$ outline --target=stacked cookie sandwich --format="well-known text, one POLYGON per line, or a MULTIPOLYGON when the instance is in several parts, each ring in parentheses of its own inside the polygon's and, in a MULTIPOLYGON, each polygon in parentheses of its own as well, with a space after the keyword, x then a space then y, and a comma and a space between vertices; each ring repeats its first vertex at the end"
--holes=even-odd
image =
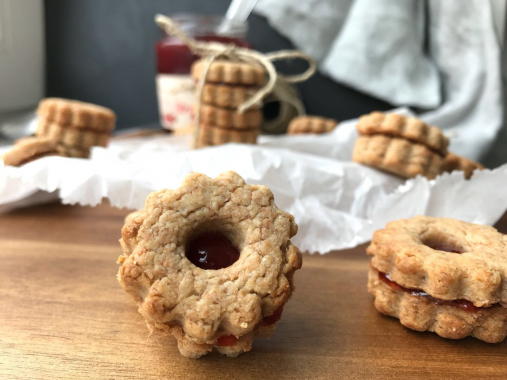
POLYGON ((90 152, 90 148, 94 146, 100 146, 105 147, 108 143, 111 132, 114 130, 116 122, 116 116, 114 112, 107 108, 88 103, 65 99, 55 98, 48 98, 41 101, 37 112, 39 119, 36 136, 48 139, 55 143, 71 157, 87 158, 90 152))
POLYGON ((418 216, 413 218, 391 222, 383 229, 375 232, 366 253, 373 256, 371 261, 368 284, 368 290, 375 297, 374 306, 379 312, 399 319, 404 326, 417 331, 432 331, 445 338, 458 339, 471 336, 490 343, 501 342, 507 335, 507 237, 492 227, 468 223, 453 219, 418 216))
POLYGON ((361 117, 356 127, 359 134, 353 153, 353 161, 392 173, 404 178, 411 178, 421 175, 431 179, 446 171, 463 170, 466 178, 470 178, 475 169, 483 169, 482 165, 458 156, 448 152, 449 140, 438 127, 431 126, 416 118, 393 114, 385 114, 381 112, 375 112, 361 117))
MULTIPOLYGON (((259 87, 265 84, 265 72, 262 67, 242 62, 236 62, 217 60, 212 63, 205 77, 201 97, 196 101, 200 102, 199 128, 196 145, 197 148, 224 144, 229 142, 250 143, 256 143, 263 117, 260 104, 239 114, 237 108, 252 96, 259 87)), ((203 59, 195 63, 192 68, 192 76, 199 83, 207 64, 203 59)))

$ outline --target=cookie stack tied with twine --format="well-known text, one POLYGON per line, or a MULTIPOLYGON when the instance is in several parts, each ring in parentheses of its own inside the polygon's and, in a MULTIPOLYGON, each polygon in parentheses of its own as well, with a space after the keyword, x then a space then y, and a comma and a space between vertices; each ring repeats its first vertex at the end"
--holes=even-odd
POLYGON ((223 60, 217 60, 211 63, 205 78, 203 74, 207 64, 206 59, 202 59, 193 64, 191 73, 196 82, 203 81, 202 92, 200 97, 199 128, 196 144, 197 148, 224 144, 230 142, 248 143, 255 144, 260 131, 260 127, 263 120, 262 112, 260 108, 262 104, 258 102, 249 109, 243 112, 238 112, 238 107, 255 94, 259 87, 266 83, 265 70, 260 66, 242 62, 231 62, 223 60))
POLYGON ((430 126, 418 119, 395 114, 386 114, 379 112, 375 112, 360 117, 357 127, 359 134, 353 153, 353 161, 392 173, 404 178, 412 178, 420 175, 433 179, 444 171, 449 140, 438 127, 430 126))
POLYGON ((65 99, 57 98, 47 98, 40 102, 37 113, 39 117, 38 126, 36 132, 36 136, 42 138, 47 139, 53 142, 70 157, 83 158, 89 157, 91 147, 96 146, 107 146, 111 132, 114 130, 116 122, 116 116, 114 112, 107 108, 88 103, 65 99))
POLYGON ((255 143, 262 123, 262 115, 260 108, 262 100, 271 93, 277 80, 284 80, 289 83, 295 83, 305 81, 314 74, 316 67, 315 63, 311 57, 299 51, 282 51, 265 54, 252 50, 216 42, 196 41, 185 34, 174 21, 164 15, 157 15, 155 21, 166 33, 183 41, 193 53, 201 57, 200 61, 196 62, 192 69, 192 75, 198 81, 196 90, 197 96, 196 117, 194 135, 194 146, 199 148, 204 146, 217 145, 229 142, 236 142, 255 143), (309 64, 308 69, 302 74, 288 77, 278 74, 271 61, 283 59, 295 59, 297 58, 305 59, 309 64))

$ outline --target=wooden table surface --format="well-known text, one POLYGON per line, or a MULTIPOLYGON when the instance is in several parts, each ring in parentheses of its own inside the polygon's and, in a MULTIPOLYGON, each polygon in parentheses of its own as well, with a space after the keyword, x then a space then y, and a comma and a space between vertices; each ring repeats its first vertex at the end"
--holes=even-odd
MULTIPOLYGON (((295 276, 297 290, 285 310, 272 339, 255 339, 252 351, 232 360, 214 353, 196 361, 180 356, 174 339, 150 337, 142 318, 133 302, 117 283, 117 257, 121 254, 118 240, 126 211, 114 209, 106 205, 93 208, 53 204, 24 209, 0 216, 0 379, 210 379, 289 378, 354 379, 377 378, 403 379, 416 378, 507 378, 507 343, 487 344, 472 338, 455 341, 443 339, 432 333, 415 332, 402 327, 396 319, 385 317, 376 312, 366 288, 368 258, 364 251, 365 247, 321 256, 304 255, 303 267, 295 276)), ((505 216, 496 227, 507 233, 507 220, 505 216)))

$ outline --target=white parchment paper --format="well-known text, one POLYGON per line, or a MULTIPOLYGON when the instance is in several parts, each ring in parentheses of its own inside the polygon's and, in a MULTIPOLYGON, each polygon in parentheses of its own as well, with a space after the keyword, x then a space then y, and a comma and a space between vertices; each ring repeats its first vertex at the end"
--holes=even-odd
POLYGON ((421 214, 450 217, 481 224, 494 224, 507 208, 507 193, 504 189, 507 179, 507 164, 496 169, 477 172, 470 181, 464 180, 462 172, 445 174, 432 181, 420 177, 407 181, 385 173, 350 161, 356 136, 355 119, 343 123, 329 135, 261 137, 259 145, 232 144, 194 151, 188 151, 189 137, 177 136, 116 140, 106 149, 95 147, 89 160, 54 157, 43 158, 20 167, 4 167, 0 160, 0 211, 49 199, 58 195, 65 204, 97 205, 107 197, 113 206, 134 209, 142 208, 146 197, 151 191, 178 187, 183 177, 191 171, 201 172, 213 177, 226 170, 236 170, 248 183, 264 184, 273 191, 278 206, 294 215, 300 229, 294 240, 301 250, 322 253, 356 246, 369 240, 374 230, 381 228, 389 221, 421 214), (52 194, 39 193, 40 189, 52 194))

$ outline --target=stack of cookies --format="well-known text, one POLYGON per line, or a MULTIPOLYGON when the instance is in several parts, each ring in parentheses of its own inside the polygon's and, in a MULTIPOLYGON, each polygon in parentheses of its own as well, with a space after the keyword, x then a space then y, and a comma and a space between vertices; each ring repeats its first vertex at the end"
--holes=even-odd
POLYGON ((319 134, 331 132, 338 124, 337 120, 325 118, 317 116, 304 115, 294 118, 289 124, 287 131, 288 134, 319 134))
MULTIPOLYGON (((203 86, 200 102, 200 110, 197 143, 196 148, 225 144, 229 142, 248 143, 256 143, 263 117, 260 103, 240 114, 236 108, 252 96, 260 86, 264 85, 266 81, 265 72, 262 67, 243 62, 236 62, 221 60, 215 60, 209 67, 203 86)), ((192 77, 199 83, 207 65, 205 59, 195 62, 192 68, 192 77)))
POLYGON ((433 179, 443 172, 449 139, 436 127, 430 126, 415 118, 394 114, 386 114, 379 112, 375 112, 360 117, 357 127, 359 134, 353 153, 353 161, 374 167, 395 174, 404 178, 412 178, 420 175, 433 179))
POLYGON ((421 175, 429 179, 433 179, 440 174, 457 170, 463 171, 466 179, 470 178, 476 169, 480 170, 485 168, 480 164, 448 152, 449 140, 439 128, 429 125, 418 119, 395 114, 385 114, 381 112, 375 112, 361 117, 356 127, 360 137, 356 142, 353 154, 353 161, 392 173, 404 178, 411 178, 421 175))
POLYGON ((88 103, 65 99, 55 98, 48 98, 41 101, 37 112, 39 120, 35 136, 51 140, 56 144, 70 157, 74 157, 85 158, 89 157, 91 147, 96 146, 106 147, 111 133, 114 130, 116 122, 116 116, 114 112, 107 108, 88 103))

